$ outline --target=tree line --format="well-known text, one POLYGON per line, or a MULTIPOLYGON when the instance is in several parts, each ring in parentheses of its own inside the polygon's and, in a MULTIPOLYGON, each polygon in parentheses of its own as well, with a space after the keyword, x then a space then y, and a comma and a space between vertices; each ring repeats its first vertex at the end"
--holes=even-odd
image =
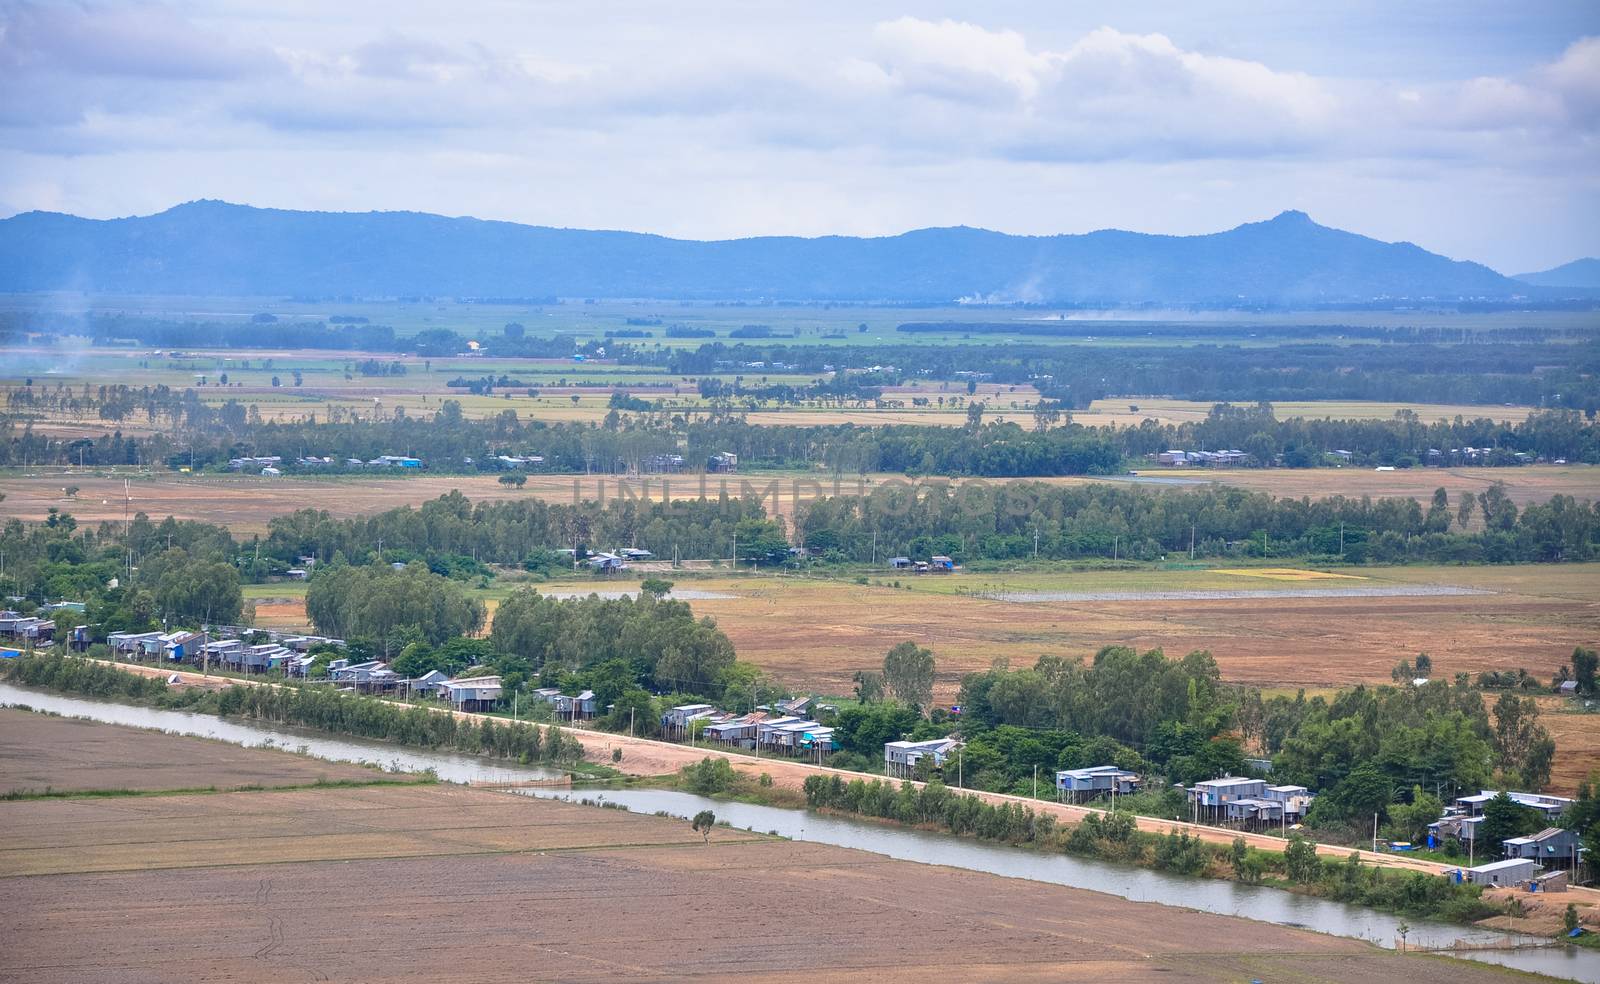
POLYGON ((867 495, 823 496, 798 505, 794 537, 822 558, 861 562, 874 557, 948 555, 960 561, 1092 557, 1151 561, 1167 557, 1320 556, 1351 563, 1573 561, 1593 558, 1600 543, 1600 508, 1563 494, 1519 509, 1500 484, 1452 499, 1443 488, 1425 506, 1412 498, 1333 497, 1296 499, 1223 486, 1178 489, 1107 483, 1070 486, 1017 482, 1000 485, 884 484, 867 495))

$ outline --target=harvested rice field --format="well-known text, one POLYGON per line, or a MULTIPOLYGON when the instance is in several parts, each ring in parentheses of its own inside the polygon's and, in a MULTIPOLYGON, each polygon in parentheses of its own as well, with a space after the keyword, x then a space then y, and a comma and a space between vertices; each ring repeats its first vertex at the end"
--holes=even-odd
POLYGON ((314 783, 408 781, 415 778, 356 765, 324 761, 287 752, 243 748, 223 742, 106 725, 9 708, 0 708, 0 794, 18 795, 83 791, 144 791, 182 789, 306 786, 314 783))
POLYGON ((194 980, 278 983, 301 979, 400 982, 519 981, 792 980, 796 967, 818 982, 1047 981, 1074 979, 1239 981, 1252 979, 1463 984, 1507 978, 1491 966, 1388 952, 1339 937, 976 872, 900 861, 856 851, 716 828, 707 844, 682 821, 459 787, 409 786, 0 802, 8 842, 0 851, 0 900, 10 919, 7 947, 0 948, 0 980, 60 984, 194 980))

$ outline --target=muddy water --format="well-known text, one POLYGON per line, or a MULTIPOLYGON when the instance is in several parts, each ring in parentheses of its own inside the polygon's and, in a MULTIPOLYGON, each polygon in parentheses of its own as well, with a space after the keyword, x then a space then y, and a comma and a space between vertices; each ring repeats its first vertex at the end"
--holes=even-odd
MULTIPOLYGON (((1040 854, 943 835, 816 814, 807 811, 729 802, 668 790, 570 790, 534 787, 515 790, 526 795, 574 800, 591 799, 619 804, 633 811, 688 818, 706 808, 735 827, 871 852, 896 859, 941 865, 1107 893, 1119 897, 1305 928, 1393 947, 1400 917, 1369 909, 1225 881, 1184 877, 1057 854, 1040 854)), ((152 709, 36 691, 0 682, 0 706, 22 705, 67 716, 217 739, 247 746, 285 748, 328 760, 371 763, 402 771, 434 770, 442 780, 456 782, 515 782, 560 775, 553 770, 504 764, 478 757, 404 748, 297 728, 270 728, 188 712, 152 709)), ((1469 958, 1553 976, 1600 984, 1600 952, 1563 948, 1472 953, 1469 958)), ((1506 938, 1501 934, 1446 923, 1408 920, 1410 946, 1446 946, 1456 940, 1485 944, 1506 938)))
POLYGON ((0 682, 0 706, 25 705, 34 709, 110 723, 220 740, 248 747, 272 747, 297 752, 325 760, 372 764, 391 771, 417 772, 432 768, 441 780, 452 782, 514 782, 562 776, 561 771, 520 765, 477 756, 408 748, 388 743, 331 735, 320 731, 288 726, 267 726, 190 712, 149 708, 53 694, 0 682))

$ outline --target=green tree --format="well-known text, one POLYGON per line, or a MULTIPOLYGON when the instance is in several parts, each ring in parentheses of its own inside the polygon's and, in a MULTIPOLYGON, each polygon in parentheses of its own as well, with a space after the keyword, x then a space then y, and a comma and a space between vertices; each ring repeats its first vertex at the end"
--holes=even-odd
POLYGON ((640 591, 657 599, 665 598, 670 592, 673 586, 673 581, 652 577, 643 580, 640 585, 640 591))
POLYGON ((220 562, 190 561, 167 568, 160 576, 155 588, 156 601, 167 615, 178 620, 211 624, 237 622, 242 611, 242 592, 238 571, 229 564, 220 562))
POLYGON ((1442 813, 1443 807, 1441 800, 1433 794, 1424 791, 1420 785, 1413 785, 1410 802, 1392 804, 1387 811, 1398 839, 1415 842, 1422 839, 1429 824, 1438 819, 1442 813))
POLYGON ((872 670, 857 670, 853 676, 857 700, 863 703, 874 703, 882 700, 884 696, 884 678, 880 672, 872 670))
POLYGON ((1320 862, 1313 843, 1297 834, 1291 834, 1288 844, 1284 852, 1284 858, 1286 873, 1290 881, 1303 884, 1316 881, 1320 873, 1320 862))
POLYGON ((1583 647, 1576 647, 1572 656, 1571 665, 1578 692, 1585 696, 1594 696, 1600 688, 1597 684, 1597 671, 1600 671, 1600 657, 1595 650, 1583 647))
POLYGON ((716 825, 716 817, 713 811, 704 810, 697 813, 692 820, 692 830, 702 834, 704 844, 709 842, 709 833, 716 825))
POLYGON ((1494 726, 1493 740, 1498 768, 1519 785, 1540 788, 1548 781, 1554 754, 1554 744, 1545 728, 1538 723, 1539 709, 1533 697, 1519 698, 1511 693, 1502 693, 1493 709, 1494 726))
POLYGON ((1504 790, 1485 804, 1483 812, 1484 819, 1478 826, 1477 835, 1480 839, 1479 853, 1502 857, 1504 840, 1533 833, 1542 828, 1543 822, 1537 811, 1516 803, 1504 790))
POLYGON ((935 661, 932 651, 918 646, 913 641, 905 641, 894 646, 886 655, 884 661, 883 678, 888 688, 899 700, 926 711, 932 704, 932 688, 935 672, 935 661))

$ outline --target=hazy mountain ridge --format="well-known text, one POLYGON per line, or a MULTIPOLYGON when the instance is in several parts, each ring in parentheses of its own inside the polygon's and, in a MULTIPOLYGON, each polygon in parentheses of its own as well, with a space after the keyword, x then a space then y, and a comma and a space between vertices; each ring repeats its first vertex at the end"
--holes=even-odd
POLYGON ((1387 243, 1317 224, 1299 211, 1209 235, 1181 237, 1105 230, 1080 235, 1018 236, 965 227, 921 229, 890 237, 770 237, 717 241, 678 240, 642 233, 564 229, 412 212, 329 213, 285 211, 200 200, 145 217, 95 221, 57 213, 29 212, 0 221, 0 291, 63 290, 189 294, 346 294, 384 296, 423 294, 466 297, 551 296, 946 302, 965 297, 991 300, 1113 304, 1308 303, 1400 298, 1505 298, 1529 292, 1528 286, 1476 263, 1450 260, 1409 243, 1387 243))
POLYGON ((1516 274, 1515 279, 1530 284, 1543 287, 1560 288, 1600 289, 1600 258, 1585 257, 1548 270, 1532 273, 1516 274))

